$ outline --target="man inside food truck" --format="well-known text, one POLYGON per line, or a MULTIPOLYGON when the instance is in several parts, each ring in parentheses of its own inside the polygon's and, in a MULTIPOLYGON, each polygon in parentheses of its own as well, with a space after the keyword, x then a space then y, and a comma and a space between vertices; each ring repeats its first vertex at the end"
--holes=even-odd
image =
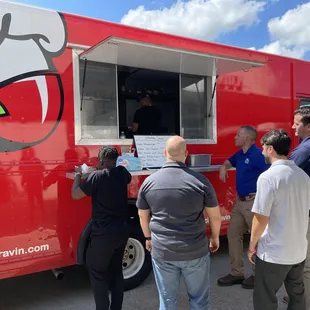
POLYGON ((160 124, 162 116, 160 109, 153 105, 150 93, 146 92, 142 92, 138 98, 138 101, 141 103, 142 107, 135 112, 132 127, 132 133, 142 135, 159 134, 160 128, 160 124))

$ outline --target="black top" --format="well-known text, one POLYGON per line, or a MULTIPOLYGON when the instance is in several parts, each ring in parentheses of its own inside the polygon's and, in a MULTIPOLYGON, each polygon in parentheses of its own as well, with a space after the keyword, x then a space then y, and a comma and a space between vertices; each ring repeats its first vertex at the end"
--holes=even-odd
POLYGON ((88 196, 92 196, 92 235, 97 235, 118 234, 127 233, 128 207, 128 193, 127 186, 131 181, 131 175, 124 166, 119 166, 110 170, 106 169, 92 172, 80 186, 81 190, 88 196))
POLYGON ((159 133, 159 126, 161 119, 162 115, 160 110, 155 106, 144 106, 146 107, 142 107, 135 112, 134 118, 133 122, 138 124, 139 125, 136 134, 143 135, 154 134, 159 133))

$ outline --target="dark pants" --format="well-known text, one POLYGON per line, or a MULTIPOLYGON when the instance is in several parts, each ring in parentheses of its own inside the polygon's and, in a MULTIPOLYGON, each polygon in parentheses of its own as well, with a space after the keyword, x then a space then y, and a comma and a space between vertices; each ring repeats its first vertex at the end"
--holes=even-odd
POLYGON ((96 306, 96 310, 118 310, 122 309, 124 289, 124 281, 122 269, 122 262, 124 251, 128 238, 127 236, 100 236, 92 237, 86 254, 86 261, 90 276, 90 278, 93 289, 96 306), (109 294, 109 289, 111 292, 111 305, 110 307, 109 294))
POLYGON ((265 262, 256 257, 255 264, 256 262, 256 270, 255 283, 253 295, 254 307, 255 310, 277 310, 277 298, 276 294, 284 282, 286 290, 289 296, 289 300, 288 310, 306 310, 306 305, 303 280, 303 273, 305 261, 299 264, 293 265, 283 265, 265 262))

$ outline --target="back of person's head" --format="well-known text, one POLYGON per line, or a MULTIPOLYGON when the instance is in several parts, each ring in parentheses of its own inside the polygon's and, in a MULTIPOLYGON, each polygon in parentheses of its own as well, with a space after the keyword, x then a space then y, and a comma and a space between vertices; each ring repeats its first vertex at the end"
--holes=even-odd
POLYGON ((117 159, 119 155, 117 149, 111 146, 107 146, 103 147, 99 150, 98 159, 103 168, 106 168, 115 166, 116 164, 117 159))
POLYGON ((299 109, 295 110, 294 115, 299 115, 301 116, 301 120, 300 121, 302 122, 303 126, 306 126, 310 124, 310 107, 306 106, 308 107, 304 106, 306 107, 300 107, 299 109))
POLYGON ((185 163, 186 159, 186 158, 188 154, 185 141, 182 137, 178 136, 172 136, 167 140, 166 145, 165 154, 167 161, 181 162, 185 163))
POLYGON ((276 129, 268 132, 262 137, 261 142, 262 146, 264 146, 268 147, 272 146, 275 153, 279 156, 287 156, 289 153, 292 142, 292 141, 288 134, 285 130, 281 129, 276 129))

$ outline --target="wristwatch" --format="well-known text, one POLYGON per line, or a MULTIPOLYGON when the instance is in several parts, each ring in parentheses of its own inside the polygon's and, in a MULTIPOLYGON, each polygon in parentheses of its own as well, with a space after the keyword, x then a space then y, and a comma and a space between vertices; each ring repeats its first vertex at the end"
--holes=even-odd
POLYGON ((151 241, 151 237, 146 237, 144 238, 148 241, 151 241))
POLYGON ((82 176, 82 173, 80 172, 75 172, 75 176, 74 174, 75 177, 78 175, 82 176))

